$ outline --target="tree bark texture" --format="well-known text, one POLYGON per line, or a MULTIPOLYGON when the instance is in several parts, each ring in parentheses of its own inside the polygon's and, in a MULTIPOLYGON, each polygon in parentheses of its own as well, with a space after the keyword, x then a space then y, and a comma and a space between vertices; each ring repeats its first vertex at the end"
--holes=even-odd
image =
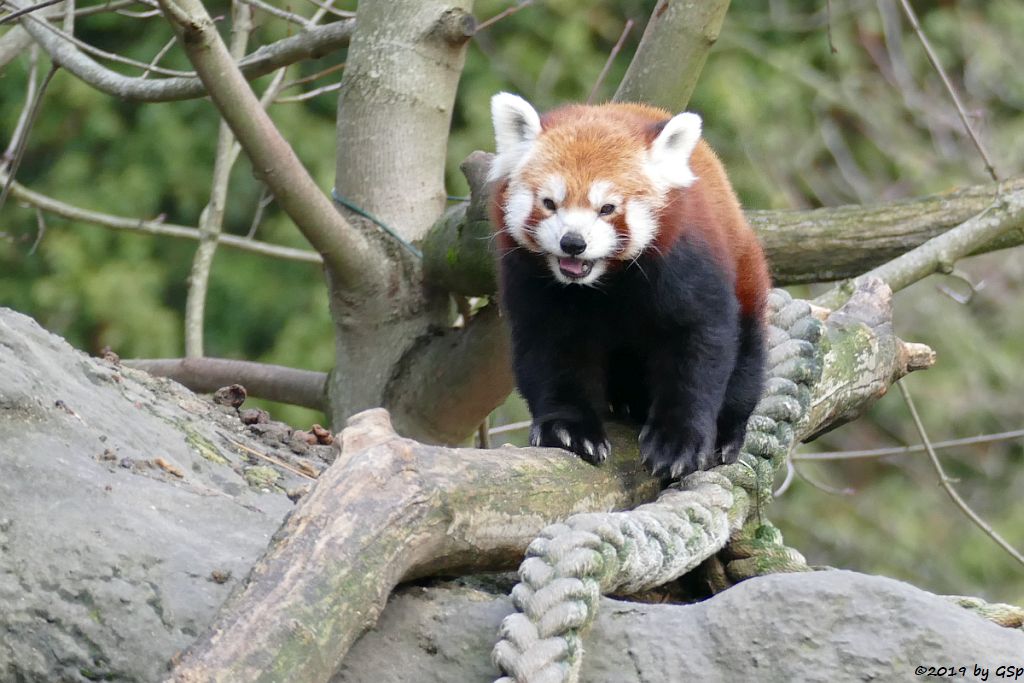
MULTIPOLYGON (((338 107, 336 193, 349 203, 374 216, 409 244, 420 241, 445 206, 444 170, 448 135, 457 84, 463 65, 466 45, 474 27, 469 0, 369 0, 358 5, 357 27, 349 49, 338 107)), ((383 234, 381 228, 350 212, 352 222, 360 226, 386 257, 381 267, 385 273, 382 284, 365 295, 352 296, 333 288, 330 297, 335 328, 337 365, 328 384, 330 415, 336 425, 363 409, 387 405, 387 395, 402 395, 401 387, 391 389, 392 379, 401 372, 407 357, 429 343, 433 331, 449 326, 451 305, 445 292, 424 289, 420 262, 408 254, 395 237, 383 234)), ((405 411, 395 411, 395 423, 403 432, 436 442, 448 436, 432 432, 429 424, 406 418, 405 411)), ((455 392, 462 387, 448 385, 441 389, 455 392)))
MULTIPOLYGON (((421 444, 396 436, 383 410, 359 414, 342 434, 342 453, 288 520, 250 576, 247 585, 224 610, 213 629, 190 649, 173 673, 173 681, 272 681, 285 673, 294 680, 327 680, 357 636, 376 620, 392 588, 400 582, 424 576, 511 568, 520 560, 525 547, 546 524, 576 512, 603 511, 633 506, 656 497, 661 485, 640 471, 633 429, 612 424, 613 459, 597 469, 557 449, 455 450, 421 444)), ((828 317, 826 337, 819 350, 826 372, 812 390, 813 412, 801 431, 808 434, 828 428, 828 421, 853 415, 880 395, 877 388, 928 362, 892 334, 888 288, 882 285, 859 290, 848 305, 828 317), (866 354, 878 359, 851 378, 847 359, 866 354)))
POLYGON ((615 101, 642 102, 664 108, 674 113, 685 110, 711 47, 716 42, 729 5, 729 0, 717 0, 698 2, 691 0, 659 0, 649 20, 636 53, 614 97, 615 101))

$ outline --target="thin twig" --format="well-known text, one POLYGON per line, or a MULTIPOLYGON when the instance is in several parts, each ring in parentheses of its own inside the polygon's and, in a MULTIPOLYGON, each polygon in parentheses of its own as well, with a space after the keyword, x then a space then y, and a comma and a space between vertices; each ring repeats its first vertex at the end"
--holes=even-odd
POLYGON ((172 36, 158 52, 149 63, 149 67, 140 75, 140 78, 147 78, 152 70, 173 46, 177 41, 176 37, 172 36))
POLYGON ((26 89, 25 102, 20 113, 9 143, 0 160, 0 166, 9 168, 10 162, 14 160, 17 150, 25 134, 25 130, 34 105, 37 86, 39 55, 39 46, 32 44, 29 50, 29 66, 26 89))
MULTIPOLYGON (((112 229, 136 231, 147 234, 195 240, 200 240, 200 231, 193 227, 166 223, 159 220, 149 220, 111 215, 71 205, 30 190, 16 182, 11 182, 11 195, 21 201, 55 215, 75 221, 88 223, 112 229)), ((222 234, 217 241, 225 246, 270 257, 319 265, 323 263, 321 256, 314 251, 277 245, 228 234, 222 234)), ((11 176, 0 173, 0 180, 9 180, 11 176)))
POLYGON ((905 14, 912 28, 922 44, 928 59, 939 75, 956 108, 959 116, 974 145, 982 158, 988 172, 995 182, 1000 180, 992 163, 982 143, 973 126, 957 93, 938 59, 921 27, 916 15, 908 0, 900 0, 905 14))
POLYGON ((856 493, 855 489, 849 487, 841 488, 837 488, 826 484, 811 477, 805 472, 794 466, 794 471, 795 475, 811 486, 829 495, 850 496, 856 493))
POLYGON ((488 433, 492 435, 525 429, 531 426, 531 421, 522 421, 491 428, 488 433))
MULTIPOLYGON (((914 446, 892 447, 873 449, 822 452, 793 455, 794 460, 842 460, 876 458, 897 455, 926 452, 926 448, 922 445, 914 446)), ((938 450, 968 445, 984 444, 1010 440, 1024 437, 1024 429, 949 440, 933 443, 931 448, 938 450)))
POLYGON ((0 195, 0 208, 2 208, 10 191, 24 154, 31 131, 39 112, 41 103, 46 90, 59 67, 56 63, 53 63, 35 94, 21 138, 14 152, 13 157, 6 171, 6 181, 0 195))
POLYGON ((15 11, 0 18, 0 25, 11 22, 20 17, 36 11, 62 2, 64 0, 43 0, 45 1, 15 11))
POLYGON ((618 40, 612 49, 607 59, 586 100, 587 104, 591 104, 599 89, 603 83, 616 57, 620 52, 627 37, 634 25, 633 19, 628 19, 618 40))
POLYGON ((196 76, 194 72, 184 71, 153 66, 140 61, 128 58, 116 53, 108 52, 82 40, 46 21, 30 16, 29 20, 34 21, 61 38, 82 50, 82 52, 92 54, 98 57, 144 70, 148 69, 160 74, 169 76, 186 77, 196 76))
MULTIPOLYGON (((210 274, 222 227, 231 170, 238 156, 239 147, 231 130, 225 121, 220 122, 211 184, 210 199, 200 216, 199 227, 201 239, 193 259, 186 300, 184 328, 186 357, 200 357, 204 355, 204 330, 205 308, 210 274)), ((231 56, 236 62, 245 55, 246 46, 253 29, 252 8, 243 1, 235 0, 232 4, 232 27, 229 50, 231 56)))
POLYGON ((484 449, 489 449, 491 446, 489 435, 489 417, 486 417, 480 424, 478 428, 478 434, 479 448, 484 449))
POLYGON ((341 88, 341 82, 337 82, 294 96, 276 98, 274 103, 291 103, 305 101, 326 93, 336 91, 341 88))
POLYGON ((356 16, 356 13, 352 11, 341 10, 333 7, 332 2, 321 2, 318 0, 307 0, 325 12, 341 18, 352 18, 356 16))
POLYGON ((964 501, 955 489, 944 471, 931 443, 909 392, 903 382, 896 382, 897 386, 907 405, 920 437, 939 478, 940 483, 955 504, 962 510, 964 514, 1020 564, 1024 565, 1024 556, 1007 542, 983 519, 964 501))
POLYGON ((252 221, 246 237, 251 240, 255 235, 262 221, 263 214, 266 208, 273 202, 273 197, 264 183, 261 189, 252 221))
POLYGON ((318 479, 298 469, 279 459, 246 446, 225 436, 224 437, 227 441, 237 448, 247 453, 272 463, 301 477, 311 480, 318 479))
POLYGON ((514 5, 509 7, 488 19, 482 22, 476 26, 476 34, 501 20, 519 11, 532 4, 532 0, 522 0, 514 5))
POLYGON ((28 252, 29 256, 33 255, 37 249, 46 232, 46 225, 43 213, 39 208, 36 207, 37 235, 33 243, 28 252))
POLYGON ((243 2, 274 16, 308 29, 313 27, 313 23, 310 20, 295 13, 280 9, 261 0, 240 0, 243 2))
POLYGON ((345 67, 345 61, 340 63, 333 65, 311 75, 289 81, 281 86, 281 92, 295 86, 311 82, 342 69, 345 67))
POLYGON ((838 52, 833 42, 832 25, 832 7, 831 0, 826 0, 826 31, 828 44, 831 54, 837 54, 838 52))

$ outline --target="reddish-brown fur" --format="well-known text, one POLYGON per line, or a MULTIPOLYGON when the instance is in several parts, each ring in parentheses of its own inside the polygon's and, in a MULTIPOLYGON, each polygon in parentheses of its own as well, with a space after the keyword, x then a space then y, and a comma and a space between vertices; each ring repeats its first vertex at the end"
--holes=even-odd
MULTIPOLYGON (((542 143, 523 171, 521 180, 536 189, 555 171, 567 180, 565 206, 588 206, 588 190, 596 180, 610 180, 626 198, 654 198, 655 191, 643 173, 638 172, 646 150, 672 115, 664 110, 642 104, 612 103, 594 107, 577 105, 562 107, 542 116, 542 143)), ((659 212, 658 231, 650 248, 666 251, 685 233, 703 241, 727 275, 735 280, 735 292, 744 314, 763 315, 770 282, 768 267, 758 239, 744 218, 738 201, 720 161, 708 145, 701 139, 691 156, 690 165, 697 180, 692 186, 670 191, 659 212)), ((491 218, 498 227, 504 224, 501 210, 508 184, 506 179, 496 186, 491 218)), ((505 230, 500 230, 498 240, 503 251, 516 246, 505 230)), ((611 221, 619 233, 628 230, 624 218, 620 212, 611 221)), ((543 216, 535 209, 531 223, 543 216)))

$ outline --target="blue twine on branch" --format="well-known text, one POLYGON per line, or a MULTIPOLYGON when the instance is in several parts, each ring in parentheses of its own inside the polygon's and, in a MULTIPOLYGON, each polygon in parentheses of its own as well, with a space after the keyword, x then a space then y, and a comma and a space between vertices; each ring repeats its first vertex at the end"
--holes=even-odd
POLYGON ((375 224, 396 241, 404 248, 419 259, 423 259, 423 254, 418 248, 407 241, 393 229, 377 218, 339 195, 334 187, 331 190, 331 196, 334 201, 361 216, 369 220, 375 224))

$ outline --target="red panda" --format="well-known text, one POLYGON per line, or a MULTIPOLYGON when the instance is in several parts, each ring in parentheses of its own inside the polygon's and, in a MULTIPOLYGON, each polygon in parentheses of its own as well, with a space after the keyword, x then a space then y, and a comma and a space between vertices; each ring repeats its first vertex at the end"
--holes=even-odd
POLYGON ((497 151, 488 177, 493 183, 491 212, 500 252, 499 301, 510 326, 515 380, 532 413, 531 445, 562 447, 597 465, 611 453, 602 420, 605 414, 642 423, 639 439, 640 458, 655 476, 676 477, 735 460, 745 436, 747 421, 762 392, 766 360, 764 311, 771 280, 762 248, 746 221, 720 161, 701 137, 701 118, 693 113, 676 114, 641 104, 568 105, 541 116, 519 96, 501 92, 491 100, 497 151))

